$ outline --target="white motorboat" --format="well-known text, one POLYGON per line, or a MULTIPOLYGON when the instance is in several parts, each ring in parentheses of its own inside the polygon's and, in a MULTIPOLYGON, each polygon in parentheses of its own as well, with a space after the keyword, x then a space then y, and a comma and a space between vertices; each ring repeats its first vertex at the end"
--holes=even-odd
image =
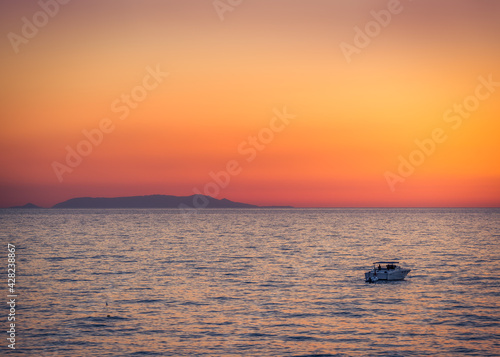
POLYGON ((372 269, 365 273, 365 278, 366 282, 375 282, 379 280, 385 280, 390 281, 403 280, 412 269, 404 268, 400 267, 398 261, 382 261, 380 262, 374 262, 373 265, 373 269, 372 269))

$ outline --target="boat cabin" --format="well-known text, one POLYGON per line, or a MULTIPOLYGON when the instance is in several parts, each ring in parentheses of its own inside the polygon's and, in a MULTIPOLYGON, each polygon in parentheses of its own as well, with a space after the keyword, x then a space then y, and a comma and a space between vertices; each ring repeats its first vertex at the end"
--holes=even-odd
POLYGON ((375 262, 373 263, 374 267, 374 270, 383 270, 381 269, 388 270, 392 270, 397 268, 399 263, 398 261, 383 261, 379 262, 375 262))

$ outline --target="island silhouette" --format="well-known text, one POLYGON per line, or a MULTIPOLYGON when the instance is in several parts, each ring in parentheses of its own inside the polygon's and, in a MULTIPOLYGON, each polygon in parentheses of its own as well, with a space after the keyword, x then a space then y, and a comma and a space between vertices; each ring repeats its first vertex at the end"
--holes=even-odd
MULTIPOLYGON (((133 196, 121 197, 82 197, 74 198, 58 203, 51 207, 55 209, 78 208, 92 208, 96 209, 107 208, 176 208, 185 209, 208 208, 294 208, 291 206, 261 206, 233 201, 226 199, 217 199, 210 196, 198 194, 187 196, 158 195, 133 196)), ((23 206, 16 206, 10 208, 42 208, 30 203, 23 206)))

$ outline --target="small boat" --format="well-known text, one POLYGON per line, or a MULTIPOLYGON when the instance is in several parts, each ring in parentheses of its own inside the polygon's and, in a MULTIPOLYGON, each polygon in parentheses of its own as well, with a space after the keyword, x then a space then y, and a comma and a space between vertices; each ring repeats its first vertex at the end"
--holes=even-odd
POLYGON ((412 269, 404 268, 400 267, 398 261, 381 261, 379 262, 374 262, 373 265, 373 269, 372 269, 365 273, 365 281, 370 283, 375 282, 379 280, 385 280, 390 281, 403 280, 412 269))

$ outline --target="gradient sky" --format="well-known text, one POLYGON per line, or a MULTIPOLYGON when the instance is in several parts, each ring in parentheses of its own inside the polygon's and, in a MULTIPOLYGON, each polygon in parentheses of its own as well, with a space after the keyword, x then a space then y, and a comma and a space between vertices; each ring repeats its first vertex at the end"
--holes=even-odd
POLYGON ((110 0, 70 1, 59 9, 38 32, 15 49, 8 34, 23 35, 23 16, 30 20, 41 8, 37 1, 0 1, 1 59, 0 118, 0 208, 30 202, 46 207, 73 197, 161 194, 190 195, 215 181, 208 173, 225 170, 228 162, 235 159, 241 169, 216 196, 261 205, 277 204, 309 207, 370 206, 500 206, 500 104, 500 86, 480 89, 481 99, 473 99, 482 78, 500 82, 500 2, 494 0, 400 1, 399 12, 347 61, 340 44, 354 45, 355 27, 363 28, 374 19, 371 12, 387 9, 394 1, 266 0, 244 0, 220 18, 211 0, 110 0), (63 173, 61 183, 53 169, 54 161, 66 165, 66 146, 74 149, 85 138, 81 130, 94 130, 105 117, 114 126, 71 173, 63 173), (122 121, 110 106, 143 82, 150 66, 170 74, 122 121), (284 110, 295 117, 249 161, 249 137, 269 128, 275 109, 284 110), (428 140, 438 127, 445 137, 407 178, 399 175, 400 157, 409 160, 414 150, 419 150, 415 140, 428 140), (459 124, 458 118, 444 120, 443 115, 468 98, 468 107, 475 106, 459 124), (404 180, 388 185, 388 171, 404 180))

